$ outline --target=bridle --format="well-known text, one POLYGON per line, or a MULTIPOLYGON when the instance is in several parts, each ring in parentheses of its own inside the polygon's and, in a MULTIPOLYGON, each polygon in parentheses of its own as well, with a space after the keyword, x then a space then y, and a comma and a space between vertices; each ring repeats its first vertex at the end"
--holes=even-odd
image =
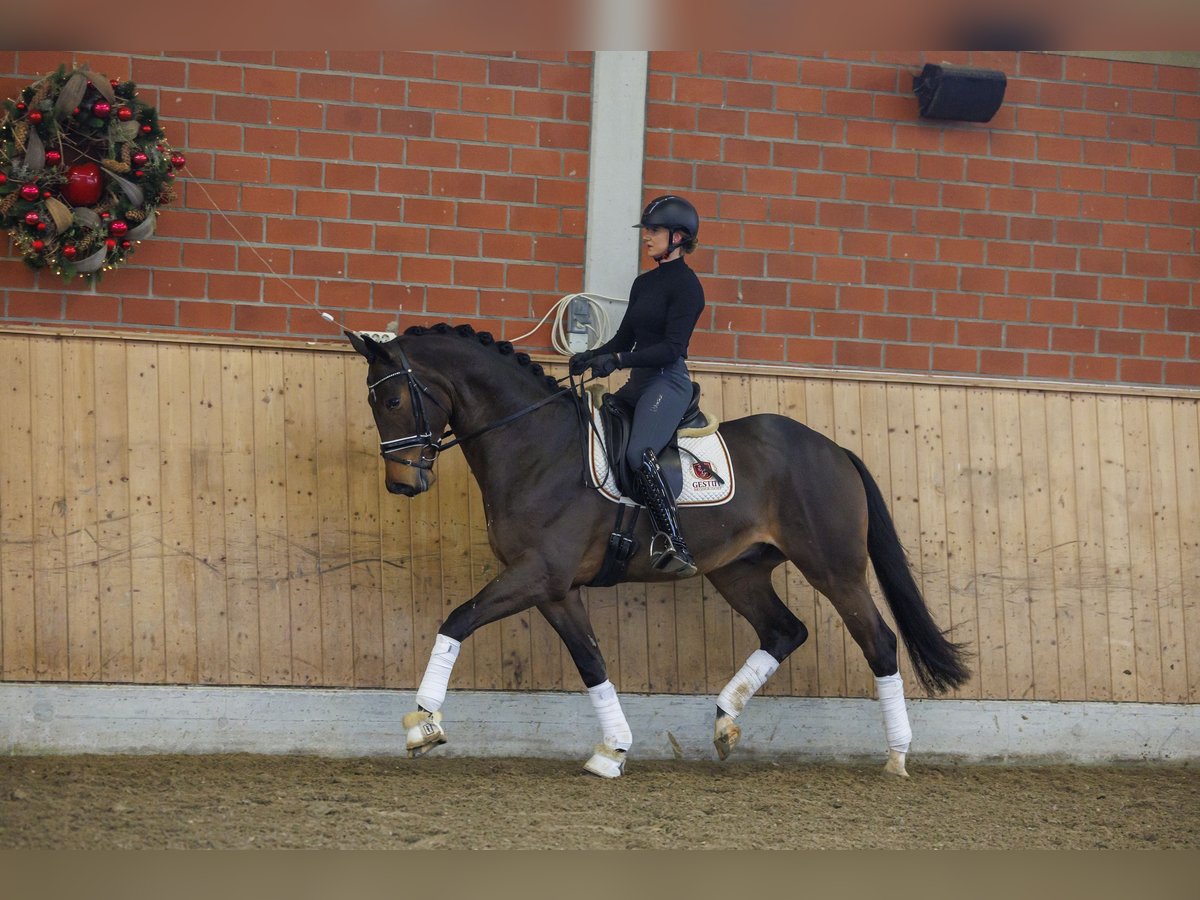
POLYGON ((393 349, 401 368, 368 384, 369 399, 373 405, 376 401, 375 389, 388 380, 402 376, 406 378, 417 432, 405 437, 380 441, 380 455, 386 460, 425 470, 431 469, 439 454, 444 451, 518 419, 555 399, 572 392, 566 387, 512 414, 464 436, 445 441, 454 431, 448 427, 436 440, 428 424, 423 397, 427 398, 450 418, 450 412, 418 377, 402 348, 398 346, 393 349), (391 455, 415 447, 421 447, 421 456, 416 460, 400 459, 391 455))

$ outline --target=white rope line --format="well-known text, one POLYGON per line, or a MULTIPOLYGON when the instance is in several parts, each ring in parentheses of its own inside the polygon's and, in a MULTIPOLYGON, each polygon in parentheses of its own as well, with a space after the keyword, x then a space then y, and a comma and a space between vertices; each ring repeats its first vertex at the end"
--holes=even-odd
POLYGON ((333 324, 343 331, 349 330, 344 324, 337 320, 329 313, 322 310, 317 302, 306 298, 288 281, 274 270, 270 263, 242 233, 234 223, 218 205, 204 186, 203 182, 194 176, 189 167, 185 165, 184 170, 190 178, 189 186, 193 184, 199 188, 206 198, 211 206, 234 232, 243 244, 251 250, 272 276, 285 285, 303 304, 311 306, 316 313, 323 319, 333 324))

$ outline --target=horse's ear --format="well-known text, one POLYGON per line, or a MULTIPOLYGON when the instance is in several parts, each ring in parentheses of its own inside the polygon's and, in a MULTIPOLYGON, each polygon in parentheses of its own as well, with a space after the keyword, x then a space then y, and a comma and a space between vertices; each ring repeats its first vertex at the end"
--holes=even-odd
POLYGON ((344 333, 348 338, 356 350, 370 362, 374 361, 381 356, 385 355, 380 345, 369 336, 350 331, 344 329, 344 333))

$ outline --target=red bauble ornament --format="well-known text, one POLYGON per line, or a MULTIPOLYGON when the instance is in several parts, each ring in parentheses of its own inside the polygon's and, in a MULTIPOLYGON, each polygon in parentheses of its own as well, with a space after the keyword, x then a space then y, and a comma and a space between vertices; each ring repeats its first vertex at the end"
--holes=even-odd
POLYGON ((75 258, 78 252, 76 247, 72 245, 67 245, 62 252, 63 256, 69 260, 71 260, 75 258))
POLYGON ((39 222, 36 227, 37 232, 43 232, 47 231, 47 226, 45 222, 39 222))
POLYGON ((176 169, 181 168, 186 165, 186 158, 183 154, 177 153, 173 153, 170 158, 171 163, 176 169))
POLYGON ((39 111, 35 110, 30 112, 28 117, 31 123, 37 124, 41 122, 43 118, 43 114, 39 111))
POLYGON ((127 107, 120 107, 117 112, 118 119, 123 122, 131 120, 134 114, 131 108, 127 107))
POLYGON ((56 150, 50 150, 45 152, 45 162, 49 165, 58 165, 62 159, 62 154, 56 150))
POLYGON ((89 162, 70 167, 67 172, 67 182, 63 188, 63 196, 74 206, 90 206, 94 204, 100 199, 103 188, 103 182, 101 169, 99 165, 93 162, 89 162))
POLYGON ((111 112, 111 106, 107 100, 97 100, 94 104, 92 108, 93 115, 99 118, 107 118, 111 112))
POLYGON ((112 222, 109 227, 110 233, 117 237, 120 237, 126 234, 129 228, 128 223, 123 220, 119 219, 112 222))
POLYGON ((111 218, 111 214, 106 211, 100 213, 100 218, 103 220, 107 220, 111 218))
POLYGON ((42 193, 42 197, 45 199, 49 199, 52 195, 52 192, 48 190, 44 190, 42 193))
POLYGON ((117 79, 113 78, 114 79, 110 79, 110 85, 114 88, 118 87, 119 82, 117 79))
POLYGON ((45 245, 43 241, 39 240, 34 240, 32 243, 32 247, 34 250, 39 252, 44 249, 45 245))
POLYGON ((26 224, 32 227, 37 225, 40 221, 40 215, 35 211, 31 211, 25 214, 24 220, 26 224))
POLYGON ((133 244, 128 240, 123 240, 121 243, 121 247, 124 249, 129 249, 133 244))
POLYGON ((133 173, 135 177, 140 178, 144 177, 145 173, 144 171, 139 169, 134 171, 133 173))
POLYGON ((0 185, 7 183, 7 175, 1 172, 0 173, 0 185))
POLYGON ((25 111, 27 107, 25 102, 18 102, 16 105, 16 110, 20 112, 25 111))
POLYGON ((139 151, 132 154, 131 159, 132 164, 137 167, 144 166, 148 160, 148 156, 143 152, 139 151))
POLYGON ((116 247, 116 241, 110 238, 105 241, 106 249, 111 250, 116 247))
POLYGON ((20 190, 20 195, 23 200, 30 202, 34 202, 41 196, 41 190, 36 184, 30 183, 24 185, 20 190))
POLYGON ((153 130, 149 124, 141 126, 141 132, 144 134, 151 134, 153 130))

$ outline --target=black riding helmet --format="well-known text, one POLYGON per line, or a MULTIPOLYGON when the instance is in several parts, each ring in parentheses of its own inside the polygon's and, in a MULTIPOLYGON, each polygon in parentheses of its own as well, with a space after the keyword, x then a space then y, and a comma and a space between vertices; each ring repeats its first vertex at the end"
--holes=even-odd
POLYGON ((654 199, 645 207, 640 222, 632 226, 637 228, 648 227, 663 227, 673 231, 684 231, 692 241, 697 238, 700 222, 696 209, 689 201, 674 195, 664 195, 654 199))

